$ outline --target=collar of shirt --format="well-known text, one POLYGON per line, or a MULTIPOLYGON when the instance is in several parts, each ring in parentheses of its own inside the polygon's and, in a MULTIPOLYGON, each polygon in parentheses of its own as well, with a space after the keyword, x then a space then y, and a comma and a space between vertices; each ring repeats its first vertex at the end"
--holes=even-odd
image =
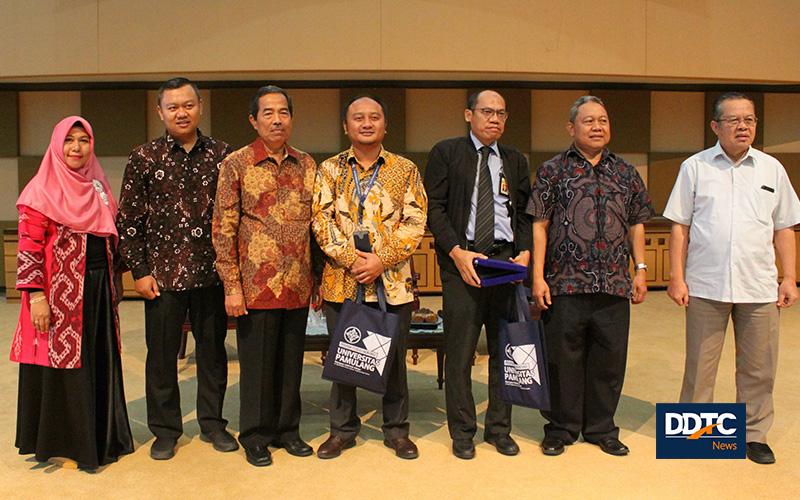
MULTIPOLYGON (((470 131, 469 135, 472 142, 477 151, 479 152, 481 148, 485 146, 473 133, 474 132, 470 131)), ((491 151, 499 157, 500 155, 499 148, 496 140, 493 144, 488 145, 491 151)))
MULTIPOLYGON (((600 171, 609 170, 616 164, 618 157, 613 153, 608 150, 608 148, 604 148, 599 162, 593 167, 600 171)), ((575 156, 583 162, 590 163, 581 152, 577 148, 573 142, 566 152, 566 157, 575 156)))
POLYGON ((346 160, 348 165, 352 165, 354 163, 359 166, 362 170, 367 171, 371 170, 374 166, 379 164, 383 166, 388 162, 388 152, 381 145, 381 149, 378 158, 374 164, 366 166, 361 165, 357 158, 356 158, 354 149, 352 147, 347 150, 347 156, 346 160))
POLYGON ((711 148, 711 156, 714 161, 721 159, 733 167, 737 167, 743 164, 747 160, 749 159, 749 165, 754 165, 755 159, 752 153, 753 149, 751 145, 745 154, 737 161, 732 160, 723 149, 718 140, 714 147, 711 148))
MULTIPOLYGON (((259 137, 250 145, 254 152, 254 158, 253 160, 255 166, 271 158, 263 142, 259 137)), ((287 156, 292 158, 299 162, 299 153, 293 148, 289 144, 285 144, 287 156)))
MULTIPOLYGON (((184 150, 182 144, 173 137, 169 132, 165 132, 165 139, 167 147, 171 150, 177 149, 184 150)), ((196 132, 197 134, 197 140, 192 148, 190 152, 196 149, 205 145, 206 137, 202 133, 199 127, 196 132)))

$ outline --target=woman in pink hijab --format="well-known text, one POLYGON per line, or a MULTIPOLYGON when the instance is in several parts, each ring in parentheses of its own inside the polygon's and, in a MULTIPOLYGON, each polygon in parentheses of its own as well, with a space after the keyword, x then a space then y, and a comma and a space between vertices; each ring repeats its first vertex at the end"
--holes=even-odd
POLYGON ((50 143, 37 173, 24 189, 17 202, 19 217, 18 266, 16 288, 22 292, 20 318, 12 341, 11 360, 20 363, 16 444, 21 454, 33 454, 41 463, 57 456, 73 460, 81 467, 92 469, 108 464, 133 451, 123 387, 116 291, 113 282, 113 257, 118 239, 114 221, 117 207, 104 172, 93 152, 94 138, 90 124, 83 117, 71 116, 60 121, 54 129, 50 143))

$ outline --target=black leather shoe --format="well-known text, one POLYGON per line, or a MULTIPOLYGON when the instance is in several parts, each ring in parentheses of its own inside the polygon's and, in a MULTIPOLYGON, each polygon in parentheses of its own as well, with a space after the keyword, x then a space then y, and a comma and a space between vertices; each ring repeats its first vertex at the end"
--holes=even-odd
POLYGON ((746 445, 746 454, 747 458, 756 463, 761 464, 773 464, 776 460, 773 452, 769 446, 765 443, 753 442, 748 442, 746 445))
POLYGON ((291 455, 299 457, 305 457, 313 454, 313 448, 301 439, 298 437, 287 441, 277 440, 273 442, 273 446, 277 448, 284 448, 291 455))
POLYGON ((235 438, 225 429, 215 430, 208 433, 200 433, 200 440, 208 443, 212 443, 214 449, 220 452, 231 452, 239 449, 239 445, 235 438))
POLYGON ((511 456, 517 455, 520 452, 519 447, 515 441, 508 435, 498 435, 500 436, 485 437, 485 442, 494 446, 500 454, 511 456))
POLYGON ((457 439, 453 441, 452 448, 453 454, 457 457, 461 459, 467 460, 475 457, 475 447, 472 439, 457 439))
POLYGON ((417 446, 407 437, 399 437, 401 438, 389 439, 384 439, 384 445, 394 450, 397 457, 404 459, 414 459, 418 458, 419 454, 417 446))
POLYGON ((619 439, 612 437, 604 437, 594 444, 596 444, 600 447, 602 451, 608 454, 616 456, 623 456, 628 455, 630 451, 628 447, 622 443, 619 439))
POLYGON ((551 436, 545 436, 540 446, 544 455, 552 456, 556 456, 562 454, 565 450, 565 446, 566 444, 564 440, 560 438, 551 436))
POLYGON ((173 438, 157 437, 150 448, 150 455, 152 459, 159 460, 167 460, 173 458, 175 454, 175 448, 177 444, 177 439, 173 438))
POLYGON ((245 447, 246 460, 252 465, 259 467, 268 466, 272 464, 271 454, 267 446, 254 446, 256 447, 249 448, 245 447))
POLYGON ((356 443, 355 438, 345 439, 336 435, 332 435, 317 449, 317 457, 323 459, 329 459, 338 457, 344 449, 348 449, 354 447, 356 443))

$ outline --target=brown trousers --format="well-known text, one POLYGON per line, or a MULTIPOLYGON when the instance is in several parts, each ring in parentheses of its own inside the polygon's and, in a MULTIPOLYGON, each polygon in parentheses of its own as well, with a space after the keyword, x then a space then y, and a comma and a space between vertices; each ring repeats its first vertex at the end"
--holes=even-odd
POLYGON ((746 403, 746 441, 764 443, 774 418, 773 391, 778 359, 779 313, 775 303, 726 303, 691 296, 686 312, 686 356, 684 377, 680 397, 682 403, 706 403, 713 402, 714 387, 729 317, 733 319, 736 360, 736 402, 746 403))

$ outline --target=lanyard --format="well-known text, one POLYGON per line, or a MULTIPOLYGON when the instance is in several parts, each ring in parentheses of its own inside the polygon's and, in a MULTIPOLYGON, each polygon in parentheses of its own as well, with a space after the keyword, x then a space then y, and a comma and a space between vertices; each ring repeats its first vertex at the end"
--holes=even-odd
POLYGON ((363 221, 363 217, 364 203, 368 195, 374 184, 380 169, 382 162, 377 161, 373 173, 368 183, 364 192, 362 193, 356 167, 354 163, 350 163, 354 184, 354 190, 359 202, 358 211, 358 221, 360 226, 363 221))

